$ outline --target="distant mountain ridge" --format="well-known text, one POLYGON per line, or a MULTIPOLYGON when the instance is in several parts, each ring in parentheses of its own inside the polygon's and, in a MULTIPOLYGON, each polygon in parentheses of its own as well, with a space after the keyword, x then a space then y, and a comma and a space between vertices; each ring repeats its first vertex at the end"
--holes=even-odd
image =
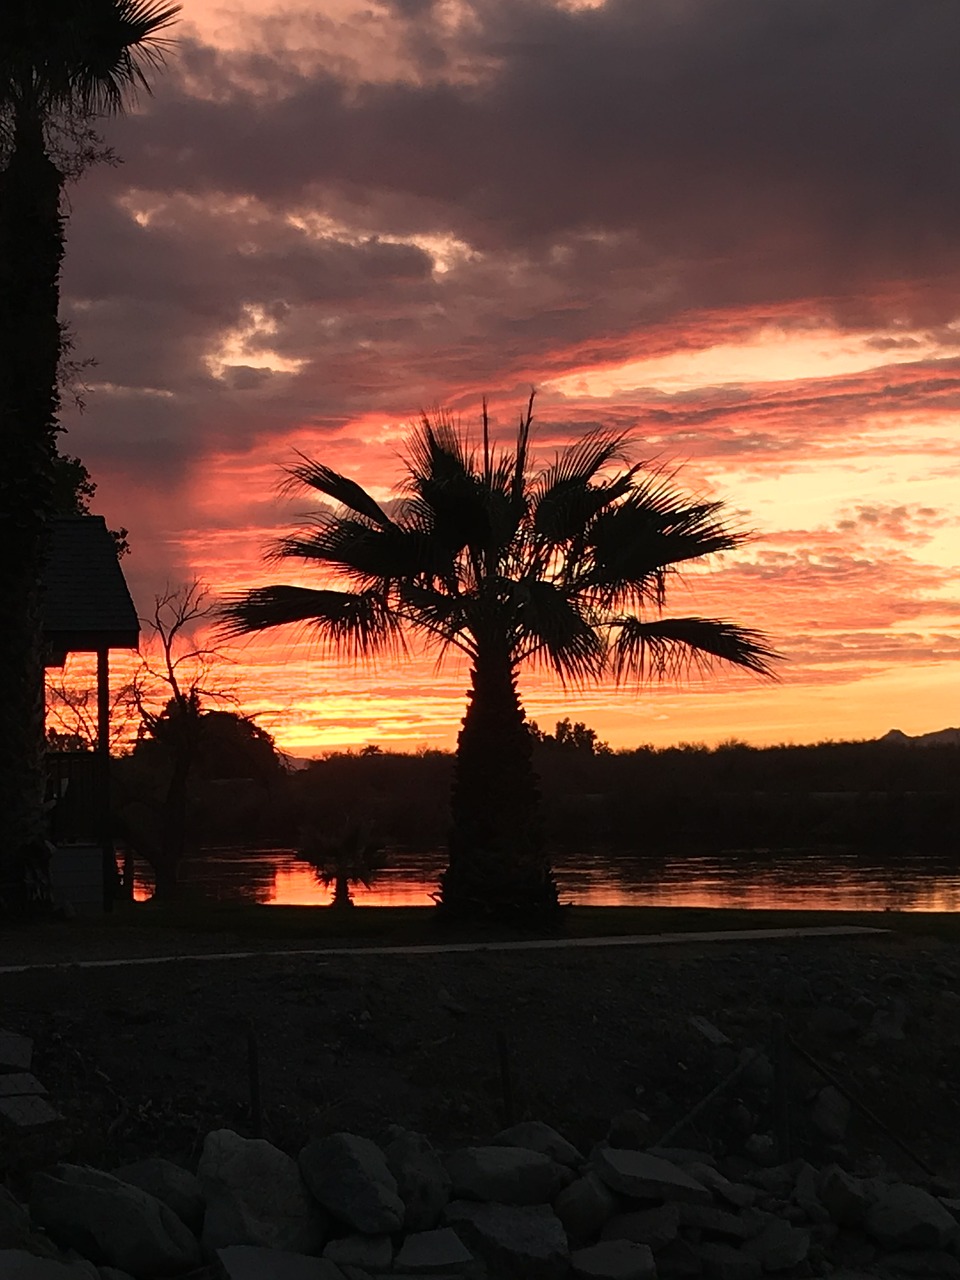
POLYGON ((900 745, 905 745, 921 747, 949 745, 960 745, 960 728, 947 728, 941 730, 913 736, 904 733, 898 729, 891 729, 877 741, 900 745))

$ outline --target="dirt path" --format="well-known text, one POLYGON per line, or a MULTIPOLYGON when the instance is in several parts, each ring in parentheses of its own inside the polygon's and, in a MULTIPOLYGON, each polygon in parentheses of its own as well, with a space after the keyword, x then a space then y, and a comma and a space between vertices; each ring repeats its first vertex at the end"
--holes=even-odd
POLYGON ((254 959, 275 959, 291 956, 322 958, 342 956, 467 954, 481 952, 506 952, 590 948, 654 946, 659 945, 748 942, 886 934, 888 930, 858 926, 827 926, 804 928, 713 931, 586 938, 545 939, 445 944, 307 948, 292 946, 279 950, 177 953, 147 956, 129 956, 100 959, 40 961, 0 966, 0 975, 52 969, 96 969, 151 965, 175 962, 221 961, 254 959))
MULTIPOLYGON (((505 1036, 518 1113, 552 1122, 586 1148, 605 1134, 611 1116, 627 1107, 646 1113, 652 1142, 715 1084, 745 1046, 770 1044, 772 1015, 782 1013, 792 1034, 942 1172, 951 1172, 957 1159, 953 1137, 960 1129, 960 1033, 960 948, 893 933, 811 937, 608 940, 608 946, 527 947, 255 953, 212 966, 205 955, 172 963, 21 969, 0 975, 0 1025, 35 1037, 34 1069, 67 1121, 55 1152, 31 1152, 31 1159, 58 1154, 106 1167, 154 1151, 190 1162, 207 1130, 225 1125, 250 1133, 247 1034, 252 1026, 259 1045, 268 1136, 292 1151, 311 1133, 347 1129, 379 1137, 393 1121, 421 1129, 441 1144, 489 1138, 503 1123, 497 1036, 505 1036), (717 1050, 689 1021, 699 1013, 730 1037, 731 1045, 717 1050), (878 1040, 873 1030, 878 1019, 897 1033, 878 1040)), ((742 1088, 684 1138, 689 1145, 737 1145, 770 1125, 768 1086, 745 1079, 742 1088)), ((846 1146, 855 1155, 877 1149, 897 1168, 902 1157, 854 1118, 846 1146)), ((818 1082, 797 1071, 798 1108, 818 1082)), ((0 1162, 13 1166, 22 1156, 8 1144, 0 1162)))

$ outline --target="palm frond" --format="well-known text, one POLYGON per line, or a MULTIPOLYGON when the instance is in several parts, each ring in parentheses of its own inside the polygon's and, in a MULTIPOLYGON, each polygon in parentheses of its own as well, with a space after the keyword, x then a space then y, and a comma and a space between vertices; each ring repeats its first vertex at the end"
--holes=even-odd
POLYGON ((151 90, 146 69, 160 66, 172 41, 164 34, 174 22, 182 6, 149 0, 7 0, 0 8, 0 98, 44 111, 56 108, 96 113, 115 111, 121 107, 126 93, 140 89, 151 90))
POLYGON ((469 652, 471 648, 469 638, 466 634, 467 620, 464 596, 410 582, 400 584, 398 591, 398 612, 418 629, 426 632, 427 636, 469 652))
POLYGON ((521 659, 538 658, 548 664, 562 681, 570 680, 576 683, 598 676, 602 670, 605 656, 605 645, 602 635, 584 613, 582 604, 548 581, 529 579, 514 584, 511 601, 518 631, 516 646, 521 659))
POLYGON ((645 487, 598 514, 590 527, 586 543, 586 571, 582 580, 585 588, 597 588, 610 605, 618 600, 663 605, 668 571, 680 565, 739 547, 749 535, 732 528, 718 517, 723 505, 718 502, 678 503, 674 492, 658 486, 651 490, 645 487))
POLYGON ((465 438, 447 415, 438 414, 431 420, 425 413, 410 443, 407 455, 409 496, 402 507, 406 520, 426 536, 438 540, 452 555, 468 547, 476 558, 491 542, 491 516, 488 491, 482 475, 476 469, 475 458, 465 438))
POLYGON ((218 611, 221 631, 228 637, 235 637, 293 623, 309 624, 335 653, 364 658, 383 650, 397 648, 400 641, 399 620, 383 594, 375 591, 343 592, 279 585, 256 589, 229 597, 218 611))
POLYGON ((394 524, 372 496, 356 482, 305 455, 300 454, 301 461, 287 469, 290 484, 296 483, 320 493, 382 528, 386 528, 394 524))
POLYGON ((277 540, 267 552, 270 560, 297 559, 305 562, 327 565, 347 577, 357 586, 384 589, 389 582, 437 573, 445 562, 438 560, 436 547, 416 531, 404 529, 392 523, 383 528, 370 526, 367 522, 347 517, 330 517, 318 521, 314 527, 277 540))
POLYGON ((617 634, 611 646, 610 657, 614 675, 618 682, 632 678, 639 680, 678 678, 693 671, 708 672, 718 662, 726 663, 768 678, 776 678, 773 665, 781 657, 768 644, 762 633, 721 620, 687 617, 646 621, 634 618, 619 619, 616 624, 617 634))

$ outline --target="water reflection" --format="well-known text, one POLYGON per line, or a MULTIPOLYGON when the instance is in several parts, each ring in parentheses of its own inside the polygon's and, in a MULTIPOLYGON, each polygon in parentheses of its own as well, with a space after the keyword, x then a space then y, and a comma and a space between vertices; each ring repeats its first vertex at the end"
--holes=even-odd
MULTIPOLYGON (((592 906, 640 906, 733 907, 758 909, 960 911, 960 871, 956 859, 906 856, 893 865, 851 854, 804 851, 772 854, 733 852, 723 855, 656 858, 595 852, 558 857, 555 868, 562 900, 592 906)), ((214 902, 289 905, 330 905, 333 891, 320 884, 313 869, 290 850, 216 850, 185 861, 181 877, 190 890, 214 902)), ((395 851, 370 890, 358 885, 351 891, 358 906, 429 906, 443 865, 443 854, 395 851)), ((150 866, 137 862, 134 897, 141 901, 153 893, 150 866)))

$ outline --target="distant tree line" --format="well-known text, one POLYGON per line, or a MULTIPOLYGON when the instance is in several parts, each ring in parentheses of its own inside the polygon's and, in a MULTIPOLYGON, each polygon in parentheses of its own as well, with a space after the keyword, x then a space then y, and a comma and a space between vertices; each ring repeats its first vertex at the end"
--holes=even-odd
MULTIPOLYGON (((733 740, 711 749, 698 744, 612 751, 582 724, 560 721, 552 734, 532 726, 534 766, 539 776, 548 844, 555 849, 598 848, 656 854, 841 847, 890 856, 909 851, 950 852, 960 836, 960 801, 955 784, 960 758, 958 746, 917 747, 880 741, 840 742, 759 748, 733 740)), ((198 746, 186 803, 191 847, 218 845, 298 847, 307 832, 334 835, 361 819, 386 847, 442 848, 450 826, 448 796, 454 768, 453 753, 431 750, 407 754, 374 748, 332 753, 293 770, 264 731, 233 711, 210 711, 201 716, 202 746, 198 746)), ((119 794, 130 798, 155 793, 172 767, 162 733, 142 740, 127 757, 114 761, 119 794)))

